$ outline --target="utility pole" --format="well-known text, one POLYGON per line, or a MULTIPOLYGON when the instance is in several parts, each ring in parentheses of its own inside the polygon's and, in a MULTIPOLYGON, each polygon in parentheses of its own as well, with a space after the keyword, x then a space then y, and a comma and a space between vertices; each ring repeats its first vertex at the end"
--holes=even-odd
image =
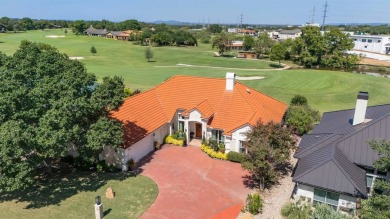
POLYGON ((243 16, 242 12, 240 16, 241 28, 243 28, 243 16))
POLYGON ((322 31, 325 31, 325 22, 327 15, 328 9, 327 11, 328 7, 328 4, 326 0, 325 9, 323 12, 324 12, 323 16, 322 31))

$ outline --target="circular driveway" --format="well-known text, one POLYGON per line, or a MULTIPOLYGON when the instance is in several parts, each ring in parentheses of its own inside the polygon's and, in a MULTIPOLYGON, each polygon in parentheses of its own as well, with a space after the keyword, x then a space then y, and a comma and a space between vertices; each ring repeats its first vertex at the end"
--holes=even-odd
MULTIPOLYGON (((146 219, 152 218, 157 219, 191 218, 200 219, 211 218, 221 212, 238 204, 244 204, 246 196, 251 191, 244 183, 244 177, 249 174, 241 168, 240 164, 231 162, 212 159, 202 152, 199 147, 192 146, 186 147, 166 146, 145 159, 140 169, 142 175, 149 177, 157 183, 159 190, 158 196, 152 206, 140 217, 146 219)), ((238 216, 232 215, 232 219, 238 216)))

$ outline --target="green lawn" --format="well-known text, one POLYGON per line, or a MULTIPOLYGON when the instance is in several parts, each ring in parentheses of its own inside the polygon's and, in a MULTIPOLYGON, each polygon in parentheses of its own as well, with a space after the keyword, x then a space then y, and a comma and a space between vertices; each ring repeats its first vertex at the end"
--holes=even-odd
POLYGON ((150 179, 141 175, 135 176, 130 176, 123 173, 103 173, 95 175, 90 173, 77 173, 71 176, 60 178, 56 178, 45 183, 42 187, 36 188, 34 187, 23 193, 20 192, 8 194, 1 194, 0 199, 0 210, 1 214, 0 218, 15 219, 25 218, 32 219, 46 219, 90 218, 94 218, 94 200, 97 195, 101 196, 105 214, 107 219, 111 218, 115 219, 126 218, 138 218, 142 213, 148 209, 157 197, 158 189, 157 185, 150 179), (105 197, 107 187, 111 187, 116 194, 115 198, 110 200, 105 197))
POLYGON ((369 105, 390 103, 390 79, 342 72, 310 70, 296 70, 280 71, 272 70, 269 62, 228 58, 214 57, 214 51, 209 44, 201 44, 197 47, 153 47, 155 62, 146 62, 144 55, 144 47, 132 43, 97 37, 76 36, 69 32, 65 38, 47 38, 46 35, 64 35, 63 30, 40 30, 23 33, 0 34, 0 51, 10 55, 15 52, 21 40, 26 39, 33 41, 49 43, 70 56, 80 56, 85 58, 83 62, 89 71, 95 73, 99 79, 107 75, 118 75, 124 78, 125 84, 132 89, 146 90, 160 83, 173 75, 193 75, 211 77, 224 77, 227 71, 235 72, 240 76, 258 75, 267 77, 263 80, 245 81, 243 83, 280 100, 288 103, 292 96, 296 94, 303 94, 308 98, 311 105, 322 112, 343 109, 354 108, 356 97, 358 91, 366 91, 370 93, 369 105), (224 68, 190 67, 177 66, 177 64, 186 64, 198 66, 226 67, 224 68), (90 52, 91 46, 95 46, 98 53, 94 57, 90 52), (240 70, 226 68, 240 68, 240 70), (249 69, 260 69, 255 71, 249 69))

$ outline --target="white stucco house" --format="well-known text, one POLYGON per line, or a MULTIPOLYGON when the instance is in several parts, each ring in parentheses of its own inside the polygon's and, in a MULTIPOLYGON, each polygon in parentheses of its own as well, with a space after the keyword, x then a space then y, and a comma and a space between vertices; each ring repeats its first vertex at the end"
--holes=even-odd
POLYGON ((388 55, 390 54, 390 36, 370 35, 350 35, 350 36, 354 41, 354 50, 376 53, 388 55))
POLYGON ((131 159, 138 161, 154 150, 154 144, 162 144, 166 136, 180 130, 186 134, 187 145, 193 138, 214 140, 225 144, 226 152, 232 151, 241 152, 245 151, 243 143, 246 139, 246 132, 260 120, 265 123, 271 121, 280 123, 288 105, 236 81, 235 73, 227 73, 225 78, 211 78, 191 76, 174 76, 151 89, 126 99, 118 111, 111 112, 111 117, 122 122, 123 126, 125 141, 124 145, 114 151, 107 147, 103 155, 107 161, 121 165, 124 169, 127 162, 131 159))
POLYGON ((379 180, 386 180, 390 178, 390 172, 378 170, 374 166, 375 161, 379 158, 378 153, 373 150, 369 145, 368 141, 371 139, 381 139, 390 140, 390 104, 367 107, 368 99, 368 93, 364 92, 359 92, 355 109, 337 111, 324 113, 322 118, 320 124, 316 125, 310 134, 304 135, 294 156, 299 159, 295 168, 293 176, 293 180, 296 184, 296 195, 306 198, 315 203, 325 203, 334 208, 348 213, 354 211, 357 207, 357 203, 362 199, 368 198, 372 193, 375 182, 379 180))

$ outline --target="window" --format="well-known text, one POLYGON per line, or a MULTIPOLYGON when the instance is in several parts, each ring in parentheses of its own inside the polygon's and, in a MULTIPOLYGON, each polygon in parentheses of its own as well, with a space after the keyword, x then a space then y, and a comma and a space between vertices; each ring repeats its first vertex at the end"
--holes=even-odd
POLYGON ((378 40, 378 43, 382 42, 380 41, 382 40, 378 40))
POLYGON ((366 39, 362 39, 362 42, 366 42, 367 40, 366 39))
POLYGON ((367 45, 365 45, 364 48, 367 48, 367 45))
POLYGON ((354 40, 355 41, 357 41, 356 37, 354 40))
POLYGON ((339 194, 315 188, 314 191, 314 199, 313 197, 314 204, 323 203, 330 205, 330 206, 336 210, 337 210, 339 199, 339 194))
POLYGON ((178 129, 181 131, 184 131, 184 121, 179 121, 179 125, 178 129))
POLYGON ((373 183, 373 178, 375 177, 371 176, 366 176, 366 183, 367 189, 367 193, 370 193, 371 192, 371 188, 373 183))
POLYGON ((245 141, 239 141, 239 152, 242 153, 247 153, 247 149, 245 143, 245 141))
POLYGON ((368 39, 368 43, 372 43, 372 39, 368 39))
POLYGON ((222 142, 223 144, 224 140, 223 131, 219 130, 212 130, 212 136, 211 140, 217 141, 218 143, 222 142))

